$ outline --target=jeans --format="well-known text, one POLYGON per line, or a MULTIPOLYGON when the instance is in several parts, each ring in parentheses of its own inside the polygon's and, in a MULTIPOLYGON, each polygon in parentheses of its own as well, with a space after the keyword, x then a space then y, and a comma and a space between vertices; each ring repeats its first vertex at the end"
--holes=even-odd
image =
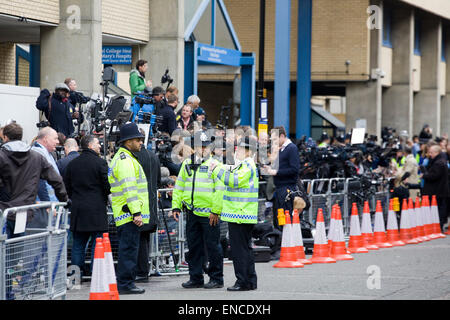
POLYGON ((117 280, 118 290, 129 290, 135 287, 134 281, 136 276, 136 271, 140 239, 140 234, 139 227, 132 222, 129 222, 125 224, 117 227, 119 245, 118 248, 117 280))
POLYGON ((102 232, 78 232, 74 231, 73 234, 73 241, 71 255, 71 261, 72 265, 78 265, 82 274, 83 275, 90 274, 92 270, 94 260, 95 246, 97 237, 102 237, 102 232), (91 262, 89 270, 85 267, 85 261, 86 249, 89 239, 91 239, 91 262))
POLYGON ((22 233, 14 234, 15 225, 15 221, 9 220, 7 220, 6 223, 6 231, 7 239, 11 239, 20 237, 25 235, 25 233, 22 233))

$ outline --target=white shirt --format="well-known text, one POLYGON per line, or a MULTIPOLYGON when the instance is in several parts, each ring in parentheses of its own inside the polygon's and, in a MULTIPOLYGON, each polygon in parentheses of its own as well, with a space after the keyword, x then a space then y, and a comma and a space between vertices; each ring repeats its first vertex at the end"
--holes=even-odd
POLYGON ((286 140, 281 147, 280 151, 284 151, 285 148, 291 143, 293 142, 288 138, 286 140))

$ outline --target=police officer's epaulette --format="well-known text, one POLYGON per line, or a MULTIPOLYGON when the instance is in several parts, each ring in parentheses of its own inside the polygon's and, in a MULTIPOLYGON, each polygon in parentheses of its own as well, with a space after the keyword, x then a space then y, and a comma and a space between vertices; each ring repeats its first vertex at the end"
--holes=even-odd
POLYGON ((124 152, 121 152, 120 155, 120 159, 122 160, 126 159, 126 156, 124 152))

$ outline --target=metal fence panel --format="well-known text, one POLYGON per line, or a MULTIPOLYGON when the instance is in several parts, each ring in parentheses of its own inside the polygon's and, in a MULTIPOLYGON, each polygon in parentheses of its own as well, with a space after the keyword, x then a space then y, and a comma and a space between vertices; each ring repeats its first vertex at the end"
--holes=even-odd
POLYGON ((65 297, 66 291, 67 267, 67 242, 66 221, 67 211, 62 207, 66 203, 42 203, 42 204, 13 208, 9 208, 2 213, 0 240, 0 300, 29 300, 54 299, 60 297, 65 297), (6 219, 9 213, 31 210, 45 210, 49 209, 47 228, 26 229, 25 235, 16 238, 6 239, 6 219))

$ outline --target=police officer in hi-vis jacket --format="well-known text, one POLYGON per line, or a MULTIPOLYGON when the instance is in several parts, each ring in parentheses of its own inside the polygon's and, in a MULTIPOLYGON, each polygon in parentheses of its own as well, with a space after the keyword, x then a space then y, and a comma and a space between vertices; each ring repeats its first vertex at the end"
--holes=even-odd
POLYGON ((119 247, 118 248, 117 283, 119 294, 143 294, 145 290, 136 287, 134 283, 140 238, 140 227, 144 224, 149 224, 149 201, 146 176, 141 166, 133 153, 140 151, 143 137, 135 123, 130 123, 123 125, 120 129, 120 140, 121 146, 115 155, 111 162, 108 173, 108 179, 111 186, 112 206, 114 216, 114 220, 117 228, 119 247))
POLYGON ((248 137, 243 137, 238 143, 236 151, 235 164, 233 170, 226 170, 227 167, 220 163, 212 168, 212 178, 221 180, 225 186, 221 216, 221 220, 228 222, 231 254, 234 267, 235 275, 237 279, 234 286, 227 288, 228 291, 244 291, 257 289, 257 278, 251 240, 252 230, 258 219, 258 196, 259 180, 257 170, 254 159, 254 152, 256 149, 256 140, 248 137))
POLYGON ((222 209, 222 200, 224 188, 223 183, 216 177, 211 177, 211 165, 219 163, 211 155, 208 147, 211 142, 210 137, 204 132, 200 131, 194 134, 193 144, 195 152, 183 162, 173 191, 172 210, 176 219, 182 210, 186 213, 186 232, 188 248, 187 260, 189 267, 190 280, 181 285, 185 288, 201 288, 210 289, 223 287, 223 254, 220 239, 219 219, 222 209), (203 266, 206 256, 209 263, 207 272, 210 279, 208 283, 204 284, 203 271, 203 266))

